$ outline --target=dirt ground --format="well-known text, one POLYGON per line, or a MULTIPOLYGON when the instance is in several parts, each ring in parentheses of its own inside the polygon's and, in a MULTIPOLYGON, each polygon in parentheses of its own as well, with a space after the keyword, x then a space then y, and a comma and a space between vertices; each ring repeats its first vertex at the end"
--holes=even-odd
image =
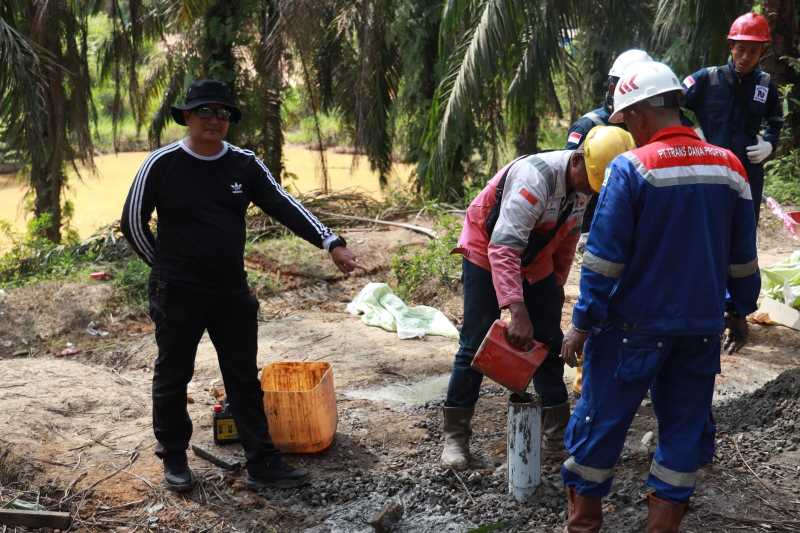
MULTIPOLYGON (((388 282, 391 256, 400 244, 423 243, 427 237, 404 229, 344 232, 350 246, 369 270, 346 279, 282 273, 287 289, 261 303, 259 366, 281 361, 325 361, 332 364, 339 422, 333 445, 320 453, 287 455, 287 461, 313 471, 312 484, 300 489, 248 492, 241 471, 227 471, 189 452, 189 461, 200 482, 190 494, 173 494, 164 487, 160 461, 153 454, 150 387, 155 350, 151 324, 145 315, 113 315, 113 287, 102 281, 45 285, 11 291, 0 303, 0 398, 6 414, 0 439, 0 500, 38 502, 50 511, 70 512, 74 518, 70 531, 257 531, 370 532, 372 518, 386 503, 400 503, 405 509, 396 532, 459 531, 503 523, 502 531, 535 532, 561 531, 567 515, 557 456, 542 458, 542 484, 526 504, 509 497, 506 476, 507 391, 485 379, 474 422, 472 468, 458 475, 436 465, 442 444, 441 407, 457 341, 431 335, 421 340, 399 340, 396 334, 366 325, 343 310, 367 282, 388 282), (77 355, 59 357, 68 346, 81 349, 77 355)), ((715 463, 702 467, 697 493, 681 531, 800 531, 800 372, 800 331, 752 323, 750 343, 738 356, 724 356, 715 398, 719 426, 715 463)), ((657 429, 651 406, 644 402, 632 426, 612 490, 604 505, 606 531, 642 531, 646 529, 645 482, 650 460, 642 438, 657 429)), ((224 391, 213 346, 205 336, 199 347, 188 407, 195 429, 192 442, 214 448, 211 408, 224 391)), ((786 258, 796 248, 789 235, 766 223, 759 233, 761 266, 786 258)), ((461 302, 459 294, 441 292, 421 302, 441 309, 460 328, 461 302)), ((578 296, 579 258, 568 281, 564 326, 569 323, 569 310, 578 296)), ((216 448, 232 458, 242 458, 239 444, 216 448)), ((8 525, 2 532, 29 530, 8 525)))

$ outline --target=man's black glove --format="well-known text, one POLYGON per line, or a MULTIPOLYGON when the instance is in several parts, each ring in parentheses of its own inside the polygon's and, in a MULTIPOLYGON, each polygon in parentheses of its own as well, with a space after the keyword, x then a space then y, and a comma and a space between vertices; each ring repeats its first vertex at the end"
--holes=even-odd
POLYGON ((748 336, 748 325, 745 317, 734 316, 726 311, 725 316, 727 323, 727 328, 722 349, 729 354, 737 352, 746 344, 748 336))

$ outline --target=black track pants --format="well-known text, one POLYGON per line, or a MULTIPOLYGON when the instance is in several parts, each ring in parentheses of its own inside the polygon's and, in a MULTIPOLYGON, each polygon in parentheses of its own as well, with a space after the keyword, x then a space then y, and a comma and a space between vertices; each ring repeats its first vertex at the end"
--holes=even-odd
POLYGON ((258 379, 257 358, 257 299, 248 293, 221 295, 196 292, 170 286, 166 304, 162 306, 155 297, 155 288, 150 289, 150 315, 156 326, 156 339, 159 353, 155 363, 153 382, 153 424, 155 436, 158 442, 155 452, 160 458, 172 454, 182 454, 187 450, 192 433, 192 423, 187 410, 187 385, 192 379, 198 343, 206 329, 216 350, 225 388, 248 463, 248 468, 263 466, 280 456, 269 434, 267 420, 263 406, 263 393, 258 379))

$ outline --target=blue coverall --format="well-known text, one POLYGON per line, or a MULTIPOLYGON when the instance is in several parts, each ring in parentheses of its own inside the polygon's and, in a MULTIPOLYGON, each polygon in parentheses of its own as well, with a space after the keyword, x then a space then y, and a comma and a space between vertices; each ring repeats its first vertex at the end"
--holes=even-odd
POLYGON ((647 482, 656 489, 655 497, 678 504, 687 503, 694 492, 701 436, 710 412, 715 376, 720 370, 720 338, 725 328, 726 288, 741 317, 755 310, 760 287, 751 192, 742 166, 730 152, 702 142, 690 127, 670 127, 659 131, 647 145, 614 158, 607 171, 582 266, 579 299, 572 316, 575 328, 592 330, 585 347, 583 392, 567 428, 565 443, 572 456, 561 467, 564 483, 586 497, 600 498, 609 492, 616 462, 637 409, 650 386, 660 439, 647 482))
POLYGON ((746 147, 757 144, 756 136, 747 133, 747 115, 736 93, 735 84, 741 88, 743 97, 760 130, 762 122, 766 121, 763 139, 776 149, 783 123, 781 103, 776 85, 772 82, 769 74, 756 69, 739 78, 731 59, 726 66, 703 68, 683 80, 686 102, 684 107, 694 112, 706 139, 711 144, 731 150, 744 166, 751 187, 756 225, 758 221, 764 182, 764 163, 752 164, 747 157, 746 147))

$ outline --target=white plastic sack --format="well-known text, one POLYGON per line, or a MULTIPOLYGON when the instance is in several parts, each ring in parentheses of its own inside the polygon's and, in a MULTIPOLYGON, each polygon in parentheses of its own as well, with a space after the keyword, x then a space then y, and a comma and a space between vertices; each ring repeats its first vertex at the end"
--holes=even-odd
POLYGON ((761 268, 761 288, 767 297, 771 298, 788 306, 800 309, 800 275, 800 249, 792 253, 790 257, 772 265, 761 268))
POLYGON ((362 321, 368 325, 380 327, 388 331, 397 331, 399 339, 422 338, 426 335, 438 335, 456 339, 460 336, 451 322, 437 309, 427 306, 418 306, 410 308, 399 298, 395 295, 390 287, 384 283, 368 283, 346 308, 346 312, 356 315, 362 314, 362 321))

